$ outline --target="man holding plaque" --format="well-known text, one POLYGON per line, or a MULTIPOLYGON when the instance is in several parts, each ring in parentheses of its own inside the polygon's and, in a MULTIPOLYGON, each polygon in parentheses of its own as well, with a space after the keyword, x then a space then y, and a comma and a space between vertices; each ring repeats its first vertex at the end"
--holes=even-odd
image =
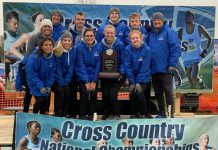
POLYGON ((120 113, 119 102, 117 98, 118 93, 125 79, 125 71, 123 57, 124 44, 117 38, 115 36, 116 34, 115 27, 111 25, 107 25, 104 30, 104 37, 101 42, 100 45, 102 52, 102 68, 99 74, 99 78, 101 78, 102 97, 104 106, 106 111, 104 116, 102 118, 103 120, 107 119, 114 120, 118 120, 120 117, 120 113))

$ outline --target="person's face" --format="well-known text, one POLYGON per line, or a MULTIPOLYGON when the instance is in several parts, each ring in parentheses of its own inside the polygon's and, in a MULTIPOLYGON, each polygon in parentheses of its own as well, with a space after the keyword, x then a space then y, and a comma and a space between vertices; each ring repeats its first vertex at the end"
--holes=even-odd
POLYGON ((135 47, 140 47, 142 42, 142 40, 140 36, 141 35, 137 33, 133 33, 130 38, 132 46, 135 47))
POLYGON ((35 21, 35 25, 39 27, 40 27, 42 20, 46 18, 45 17, 43 14, 39 14, 39 16, 38 14, 35 21))
POLYGON ((133 146, 133 141, 128 139, 126 141, 125 139, 124 145, 128 147, 129 146, 133 146))
POLYGON ((59 13, 54 13, 52 16, 51 21, 52 19, 52 24, 59 24, 61 20, 61 17, 59 13))
POLYGON ((139 29, 141 24, 140 18, 136 17, 132 18, 130 18, 130 20, 129 24, 132 29, 139 29))
POLYGON ((83 28, 85 24, 85 16, 83 15, 76 15, 74 19, 74 22, 77 28, 83 28))
POLYGON ((170 146, 171 145, 175 144, 174 143, 174 140, 172 138, 168 138, 166 139, 165 140, 165 144, 170 146))
POLYGON ((186 14, 185 19, 186 24, 190 24, 194 22, 194 18, 193 15, 189 14, 191 15, 187 15, 186 14))
POLYGON ((113 42, 115 38, 115 30, 112 28, 108 28, 106 29, 104 34, 105 34, 106 41, 113 42))
POLYGON ((44 25, 41 29, 41 32, 43 35, 50 36, 52 32, 52 28, 48 25, 44 25))
POLYGON ((19 21, 15 18, 13 18, 8 21, 8 26, 9 30, 13 32, 17 32, 19 27, 19 21))
POLYGON ((99 148, 103 146, 106 146, 107 145, 107 141, 105 140, 101 140, 100 142, 99 140, 98 146, 97 144, 98 148, 99 148))
POLYGON ((31 127, 29 128, 29 132, 34 135, 36 135, 36 136, 40 133, 41 129, 40 125, 37 123, 33 123, 31 127))
POLYGON ((70 38, 65 38, 62 40, 62 44, 63 48, 66 48, 64 49, 69 50, 72 46, 72 39, 70 38))
POLYGON ((111 12, 109 16, 109 17, 112 22, 113 23, 114 23, 118 22, 119 18, 119 14, 116 12, 111 12))
POLYGON ((94 41, 95 41, 95 37, 93 32, 91 31, 87 31, 84 36, 84 39, 86 43, 90 46, 93 45, 94 41))
POLYGON ((160 146, 160 139, 156 138, 155 137, 152 141, 152 146, 160 146))
POLYGON ((207 135, 203 136, 201 141, 201 145, 207 146, 209 142, 209 137, 210 136, 207 135))
POLYGON ((153 19, 152 22, 153 20, 153 25, 155 29, 155 30, 159 30, 163 25, 163 20, 159 19, 153 19))
POLYGON ((48 40, 44 42, 41 48, 43 51, 45 55, 47 55, 51 53, 53 48, 53 43, 49 40, 48 40))
POLYGON ((61 132, 55 132, 54 136, 53 134, 52 137, 54 142, 57 143, 62 141, 62 137, 60 133, 61 132))

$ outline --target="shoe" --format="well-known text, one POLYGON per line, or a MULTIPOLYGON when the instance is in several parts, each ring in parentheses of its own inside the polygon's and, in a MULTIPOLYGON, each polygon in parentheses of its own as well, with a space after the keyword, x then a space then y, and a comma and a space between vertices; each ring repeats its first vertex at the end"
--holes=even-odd
POLYGON ((130 119, 137 119, 143 117, 141 115, 137 113, 138 114, 134 114, 130 116, 130 119))
POLYGON ((101 119, 104 120, 108 120, 106 119, 110 116, 108 114, 104 114, 106 115, 103 115, 101 119))
POLYGON ((203 78, 201 82, 199 82, 199 85, 200 89, 205 89, 205 84, 203 80, 203 78))
POLYGON ((159 114, 154 118, 167 118, 166 114, 159 114))
POLYGON ((85 115, 81 115, 83 116, 79 116, 79 119, 84 120, 88 120, 88 117, 85 115))
POLYGON ((120 120, 120 116, 118 115, 109 115, 109 117, 105 120, 120 120))
POLYGON ((150 119, 154 118, 149 114, 147 115, 142 115, 141 118, 150 119))

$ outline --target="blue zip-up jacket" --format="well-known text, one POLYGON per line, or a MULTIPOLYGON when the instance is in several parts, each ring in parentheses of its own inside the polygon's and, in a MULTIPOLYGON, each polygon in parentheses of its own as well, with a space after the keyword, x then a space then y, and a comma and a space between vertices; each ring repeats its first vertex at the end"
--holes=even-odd
POLYGON ((64 51, 63 53, 60 57, 56 57, 57 63, 56 76, 56 80, 58 83, 58 84, 60 87, 65 85, 69 85, 70 81, 71 82, 73 75, 74 71, 74 67, 76 55, 76 51, 75 48, 71 48, 69 51, 65 50, 64 51))
POLYGON ((40 89, 48 87, 51 88, 52 84, 53 84, 55 79, 55 75, 56 63, 55 57, 52 53, 47 59, 43 54, 38 57, 37 53, 29 56, 26 66, 26 76, 28 85, 30 89, 30 93, 34 95, 35 96, 48 96, 49 94, 50 93, 42 94, 40 93, 40 89))
POLYGON ((100 26, 97 32, 96 36, 96 40, 99 42, 101 42, 101 41, 104 37, 103 31, 105 27, 105 26, 109 25, 109 24, 114 26, 116 31, 116 36, 120 41, 124 43, 125 46, 128 45, 128 39, 129 27, 125 24, 123 23, 111 24, 109 20, 108 20, 101 26, 100 26))
POLYGON ((116 37, 114 43, 111 44, 113 45, 107 45, 105 41, 105 37, 100 44, 99 42, 102 52, 104 52, 109 49, 113 49, 112 50, 117 52, 118 57, 117 58, 118 66, 118 70, 120 74, 124 75, 125 73, 124 58, 124 50, 125 48, 123 43, 117 38, 116 37))
POLYGON ((77 79, 79 82, 88 83, 93 82, 97 83, 98 79, 98 75, 100 70, 101 56, 101 50, 99 45, 96 41, 95 44, 91 47, 90 47, 83 41, 81 41, 76 47, 76 61, 75 70, 77 79))
POLYGON ((55 43, 59 40, 63 31, 66 30, 64 26, 61 24, 53 24, 52 38, 53 39, 55 43))
MULTIPOLYGON (((24 56, 24 58, 19 62, 18 69, 15 82, 15 87, 17 91, 21 91, 23 90, 23 86, 25 86, 26 74, 25 76, 26 72, 25 74, 24 69, 25 68, 28 60, 28 56, 24 56)), ((30 56, 36 54, 38 50, 38 47, 37 49, 36 47, 30 56)))
POLYGON ((151 67, 150 69, 151 53, 150 48, 144 43, 143 43, 140 48, 136 48, 131 45, 131 44, 126 47, 125 50, 125 56, 124 54, 125 59, 124 60, 127 77, 129 84, 137 84, 146 83, 150 82, 151 76, 151 67))
POLYGON ((168 67, 170 66, 174 67, 177 65, 179 58, 181 55, 181 53, 180 42, 176 33, 176 32, 167 25, 165 21, 164 24, 158 32, 156 32, 155 33, 154 28, 152 25, 152 30, 149 34, 148 41, 148 46, 150 47, 151 51, 151 66, 152 74, 161 73, 168 73, 168 67))

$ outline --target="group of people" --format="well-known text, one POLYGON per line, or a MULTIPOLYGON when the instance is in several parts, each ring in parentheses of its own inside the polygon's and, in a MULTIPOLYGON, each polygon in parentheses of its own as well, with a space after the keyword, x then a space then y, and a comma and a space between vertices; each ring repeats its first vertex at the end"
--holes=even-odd
MULTIPOLYGON (((5 52, 7 59, 20 59, 21 61, 16 81, 16 88, 20 91, 24 89, 22 85, 25 85, 24 112, 28 112, 32 94, 35 98, 35 103, 33 109, 34 113, 46 114, 49 110, 50 98, 51 91, 54 91, 54 112, 56 116, 75 117, 78 112, 80 119, 92 119, 94 111, 96 113, 96 106, 98 87, 99 82, 101 85, 102 98, 104 106, 104 114, 102 119, 120 119, 120 111, 119 102, 117 98, 118 93, 125 80, 128 80, 130 96, 129 94, 132 113, 131 118, 151 118, 149 107, 150 95, 150 88, 152 82, 159 110, 157 118, 167 118, 167 112, 166 107, 171 106, 171 117, 174 117, 174 100, 173 89, 174 75, 179 72, 176 69, 180 55, 185 60, 184 64, 188 77, 193 88, 198 84, 203 88, 204 84, 202 79, 198 75, 200 61, 206 54, 211 42, 211 37, 202 26, 194 23, 194 13, 190 11, 185 12, 186 23, 188 26, 180 30, 178 34, 170 27, 161 12, 155 12, 152 16, 150 29, 141 25, 140 14, 132 13, 129 18, 129 26, 119 22, 120 14, 119 8, 111 8, 109 12, 107 21, 100 26, 97 32, 94 29, 85 27, 85 23, 86 15, 82 12, 77 12, 72 23, 67 30, 62 25, 63 17, 60 11, 56 10, 51 13, 51 19, 46 19, 42 13, 37 13, 33 15, 32 20, 35 26, 35 30, 20 37, 17 34, 19 18, 17 14, 12 11, 12 17, 6 17, 9 29, 6 33, 8 44, 13 43, 5 52), (105 78, 99 79, 98 75, 101 70, 102 53, 112 54, 117 52, 117 72, 119 72, 119 78, 105 78), (209 40, 203 52, 200 45, 200 37, 202 33, 209 40), (25 43, 26 45, 25 53, 20 53, 17 49, 25 43), (80 100, 78 106, 77 95, 78 88, 80 95, 80 100), (188 49, 181 49, 181 40, 188 49), (197 58, 193 57, 187 58, 195 54, 197 58), (191 36, 192 41, 188 40, 191 36)), ((9 65, 14 62, 9 61, 9 65)), ((10 72, 6 70, 6 75, 10 72)))

